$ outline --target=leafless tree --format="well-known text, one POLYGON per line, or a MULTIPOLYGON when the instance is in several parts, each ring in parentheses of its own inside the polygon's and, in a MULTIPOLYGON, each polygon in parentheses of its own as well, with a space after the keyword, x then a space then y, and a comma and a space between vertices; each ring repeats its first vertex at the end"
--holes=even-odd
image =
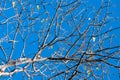
POLYGON ((113 6, 111 0, 99 0, 92 5, 91 0, 13 0, 1 0, 0 5, 0 74, 1 78, 13 79, 13 77, 16 77, 15 74, 26 80, 27 79, 33 79, 38 78, 36 79, 61 80, 103 80, 107 76, 112 73, 111 70, 114 69, 119 73, 120 63, 119 64, 120 56, 120 43, 114 42, 118 39, 119 40, 118 36, 114 33, 119 30, 120 30, 120 26, 113 25, 120 19, 117 17, 113 17, 113 14, 111 10, 113 6))

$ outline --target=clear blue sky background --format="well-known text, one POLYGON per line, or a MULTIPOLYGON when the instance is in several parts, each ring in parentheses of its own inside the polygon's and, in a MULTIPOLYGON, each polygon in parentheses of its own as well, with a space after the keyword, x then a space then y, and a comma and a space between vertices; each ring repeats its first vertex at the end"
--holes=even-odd
MULTIPOLYGON (((111 0, 112 6, 113 6, 110 10, 113 14, 112 13, 112 17, 120 17, 120 0, 111 0)), ((110 67, 106 70, 110 70, 111 71, 109 75, 110 77, 109 79, 106 75, 106 78, 103 80, 109 80, 107 79, 112 80, 120 80, 119 76, 118 78, 118 74, 117 70, 111 67, 110 67)), ((113 44, 116 45, 120 45, 120 28, 119 30, 112 32, 116 37, 115 38, 113 44)), ((115 27, 120 27, 120 20, 118 21, 116 21, 110 24, 110 26, 115 27)), ((101 0, 90 0, 91 2, 91 4, 93 4, 97 6, 100 5, 96 3, 101 0)))
MULTIPOLYGON (((116 17, 120 17, 120 0, 111 0, 111 2, 113 5, 112 9, 111 7, 111 12, 113 12, 113 15, 111 16, 116 17)), ((118 45, 119 44, 120 46, 120 29, 118 32, 118 29, 116 33, 116 31, 112 32, 116 35, 115 41, 114 43, 113 41, 114 45, 118 45)), ((119 79, 117 74, 114 75, 114 73, 115 73, 118 72, 114 69, 112 68, 108 68, 113 72, 113 75, 111 72, 110 76, 110 80, 120 80, 120 79, 119 79)), ((98 2, 101 0, 89 0, 91 5, 95 5, 97 6, 100 4, 98 2)), ((21 73, 19 73, 14 75, 15 77, 12 78, 12 80, 21 80, 21 75, 20 77, 21 73)), ((120 28, 120 20, 116 22, 114 22, 110 25, 113 27, 118 27, 119 26, 120 28)), ((18 47, 16 49, 16 53, 18 53, 20 51, 21 47, 19 47, 23 44, 19 43, 17 45, 18 47)), ((7 16, 11 16, 14 15, 11 11, 13 10, 11 10, 6 12, 5 12, 7 16)), ((34 46, 34 50, 31 50, 29 46, 28 45, 29 48, 25 51, 28 52, 26 51, 31 52, 29 51, 34 52, 36 49, 35 45, 32 45, 33 48, 34 46)), ((1 27, 0 32, 0 33, 6 29, 2 29, 1 27)), ((12 58, 14 58, 18 57, 21 55, 17 55, 12 58)), ((8 47, 10 45, 2 44, 8 47)), ((40 76, 39 78, 36 78, 36 80, 40 80, 40 76)), ((31 38, 31 42, 33 40, 32 36, 31 38)), ((3 36, 1 33, 0 38, 3 36)), ((11 3, 6 4, 9 6, 10 4, 11 3)), ((30 53, 27 54, 31 56, 33 55, 30 55, 30 53)), ((49 55, 45 55, 43 56, 47 56, 49 55)), ((33 37, 35 36, 33 35, 32 35, 33 37)), ((44 51, 47 52, 47 50, 44 51)), ((48 51, 51 52, 53 51, 48 51)), ((2 19, 1 17, 0 19, 2 19)), ((30 41, 29 39, 28 41, 30 41)), ((104 80, 106 80, 105 78, 104 80)))

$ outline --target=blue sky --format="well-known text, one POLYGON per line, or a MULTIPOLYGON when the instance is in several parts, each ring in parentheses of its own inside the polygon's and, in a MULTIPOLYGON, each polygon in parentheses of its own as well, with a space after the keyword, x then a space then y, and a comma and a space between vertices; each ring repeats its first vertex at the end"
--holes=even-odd
MULTIPOLYGON (((5 10, 1 13, 7 16, 5 17, 0 16, 0 38, 2 42, 0 44, 4 48, 6 53, 11 54, 11 53, 13 54, 12 58, 14 60, 20 57, 21 56, 23 57, 26 56, 30 58, 33 57, 38 49, 38 44, 41 44, 43 39, 41 37, 39 42, 37 42, 38 40, 38 33, 33 33, 31 34, 32 31, 36 32, 40 32, 45 31, 48 25, 49 27, 51 20, 48 19, 48 17, 51 18, 54 16, 55 10, 50 6, 48 6, 46 7, 49 13, 50 14, 44 13, 43 15, 44 10, 44 6, 41 5, 39 0, 33 0, 29 1, 29 3, 25 3, 25 9, 29 12, 27 13, 23 13, 20 19, 17 17, 16 13, 20 14, 21 12, 21 5, 23 5, 18 3, 17 0, 5 0, 8 1, 5 6, 4 3, 4 1, 1 2, 0 9, 1 9, 4 5, 7 10, 5 10), (13 39, 14 39, 15 36, 14 36, 16 29, 16 25, 18 25, 22 26, 19 33, 22 33, 16 36, 16 41, 14 45, 14 52, 12 53, 12 50, 11 50, 13 47, 11 47, 12 44, 8 42, 13 39), (24 18, 29 16, 31 16, 31 19, 35 17, 39 16, 35 21, 33 19, 33 22, 29 20, 28 20, 24 18), (6 17, 11 17, 12 16, 15 18, 11 18, 7 21, 9 22, 4 24, 1 22, 4 22, 6 19, 6 17), (18 8, 12 8, 12 1, 14 2, 15 1, 17 5, 18 8), (29 30, 28 24, 35 24, 31 29, 29 30), (26 53, 21 55, 24 44, 25 45, 26 45, 23 53, 26 53), (25 38, 26 36, 28 37, 25 41, 27 42, 25 43, 24 43, 22 38, 25 38), (22 21, 21 22, 19 25, 19 21, 17 21, 17 19, 22 21), (31 4, 30 6, 26 6, 30 3, 31 4), (34 15, 30 15, 33 13, 34 13, 34 15), (40 7, 40 10, 37 8, 40 7), (30 14, 29 11, 32 11, 30 14), (24 29, 25 31, 25 32, 23 31, 24 29), (44 30, 42 30, 43 28, 44 30), (11 9, 8 9, 9 8, 11 9), (39 14, 40 12, 40 15, 39 14)), ((52 46, 48 46, 42 51, 41 56, 43 57, 47 57, 51 56, 51 54, 58 51, 59 50, 60 55, 64 55, 66 46, 68 49, 67 45, 63 45, 62 43, 53 45, 52 46)), ((111 0, 112 6, 109 11, 114 13, 109 17, 116 17, 116 18, 120 17, 120 0, 111 0)), ((74 29, 73 26, 71 26, 66 23, 67 22, 63 22, 62 27, 63 25, 64 30, 60 32, 61 37, 60 38, 67 36, 68 33, 74 29), (66 30, 65 32, 63 31, 66 30), (69 28, 67 27, 69 26, 69 28)), ((112 45, 120 45, 120 29, 116 31, 114 31, 108 35, 114 34, 115 36, 115 38, 113 40, 112 45)), ((117 73, 117 70, 111 67, 106 67, 107 69, 105 70, 109 70, 112 72, 109 74, 110 78, 109 80, 119 80, 117 73)), ((89 1, 88 3, 90 4, 84 4, 88 6, 88 5, 95 6, 96 10, 98 8, 98 4, 99 6, 101 0, 87 0, 89 1)), ((110 27, 112 26, 113 28, 118 27, 120 27, 120 20, 118 21, 114 21, 108 25, 105 29, 106 30, 110 27)), ((51 30, 47 40, 45 41, 47 42, 51 41, 54 37, 55 35, 54 30, 53 30, 51 30)), ((22 72, 14 75, 13 76, 12 80, 17 80, 15 79, 21 80, 22 72)), ((6 61, 6 57, 2 54, 2 51, 0 51, 0 58, 2 58, 6 61)), ((65 69, 65 66, 63 65, 60 66, 62 67, 58 67, 58 70, 62 70, 61 71, 65 69)), ((73 15, 76 15, 81 10, 76 10, 73 15)), ((76 39, 72 38, 71 37, 70 42, 74 42, 77 38, 76 36, 76 39)), ((41 77, 35 77, 34 80, 40 80, 41 77)), ((63 12, 67 10, 65 7, 63 11, 62 9, 59 13, 63 12)), ((53 7, 57 6, 56 5, 54 1, 52 0, 53 2, 53 7)), ((43 36, 47 33, 42 33, 44 34, 39 34, 39 36, 43 36)), ((68 15, 65 19, 71 19, 68 15)), ((70 53, 74 52, 75 51, 74 49, 70 51, 70 53)), ((108 46, 108 44, 106 42, 104 46, 108 46)), ((104 80, 108 79, 106 75, 104 79, 104 80)), ((84 27, 80 29, 82 30, 81 31, 85 29, 85 27, 84 27)), ((56 28, 54 24, 53 27, 53 29, 55 29, 56 28)), ((46 74, 49 74, 51 72, 46 72, 46 74)), ((9 77, 4 77, 5 80, 5 78, 7 79, 9 77)), ((48 2, 51 2, 51 0, 48 0, 48 2)), ((84 14, 87 16, 90 14, 84 14)), ((91 18, 94 15, 90 15, 91 18)), ((85 24, 84 26, 88 25, 89 24, 85 24)), ((58 27, 56 31, 60 30, 58 29, 58 27)), ((68 0, 68 4, 70 1, 68 0)), ((58 19, 58 23, 60 23, 59 21, 58 19)), ((87 34, 91 34, 91 32, 87 34)), ((23 0, 20 1, 24 2, 23 0)), ((72 55, 71 53, 70 55, 68 56, 72 55)), ((79 9, 82 7, 78 8, 79 9)), ((27 78, 26 76, 25 79, 27 78)), ((89 10, 91 10, 90 8, 89 10)), ((55 23, 54 21, 53 23, 55 23)), ((2 63, 1 61, 0 63, 2 63)), ((92 11, 91 12, 92 14, 92 11)), ((57 64, 56 65, 57 67, 57 64)))

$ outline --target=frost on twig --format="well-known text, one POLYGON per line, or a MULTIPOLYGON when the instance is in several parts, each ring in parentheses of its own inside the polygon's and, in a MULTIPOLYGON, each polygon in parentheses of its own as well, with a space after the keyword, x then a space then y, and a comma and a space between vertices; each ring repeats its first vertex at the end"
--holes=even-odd
POLYGON ((12 3, 12 7, 14 8, 16 4, 16 2, 14 0, 12 3))
POLYGON ((96 40, 96 38, 94 37, 92 37, 92 41, 95 42, 96 40))

